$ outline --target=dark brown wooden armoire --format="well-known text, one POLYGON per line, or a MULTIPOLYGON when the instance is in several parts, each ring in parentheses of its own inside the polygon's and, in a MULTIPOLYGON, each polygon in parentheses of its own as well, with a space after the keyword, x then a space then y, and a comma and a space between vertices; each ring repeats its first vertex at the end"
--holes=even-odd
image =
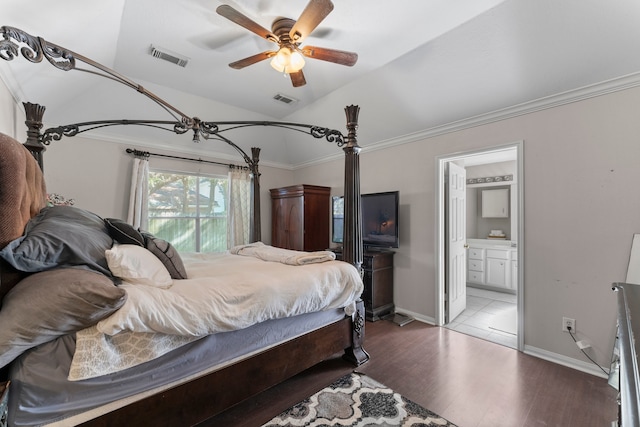
POLYGON ((329 240, 331 209, 330 200, 330 187, 324 187, 312 185, 295 185, 270 190, 272 202, 272 246, 288 249, 309 251, 326 250, 329 246, 329 240))

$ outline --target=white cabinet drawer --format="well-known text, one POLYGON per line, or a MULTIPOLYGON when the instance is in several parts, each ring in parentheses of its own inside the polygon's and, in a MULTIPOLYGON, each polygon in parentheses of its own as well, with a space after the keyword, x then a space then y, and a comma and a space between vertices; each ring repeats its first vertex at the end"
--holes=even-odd
POLYGON ((510 251, 506 250, 491 249, 487 249, 487 255, 486 253, 487 258, 492 258, 508 260, 510 256, 510 251))
POLYGON ((467 280, 469 282, 480 284, 484 284, 484 273, 480 271, 468 271, 468 275, 467 280))
POLYGON ((485 249, 477 248, 470 247, 468 250, 468 258, 471 259, 482 260, 484 259, 484 255, 485 249))
POLYGON ((483 271, 484 269, 484 262, 481 260, 469 259, 468 262, 468 269, 471 271, 483 271))

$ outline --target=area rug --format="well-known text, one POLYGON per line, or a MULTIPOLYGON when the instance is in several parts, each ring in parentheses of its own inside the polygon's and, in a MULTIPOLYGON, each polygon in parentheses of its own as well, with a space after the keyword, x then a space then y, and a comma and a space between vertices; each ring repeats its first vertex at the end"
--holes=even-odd
POLYGON ((516 307, 508 309, 494 317, 489 324, 489 328, 514 335, 518 334, 517 333, 517 312, 516 307))
POLYGON ((367 376, 354 372, 343 377, 324 389, 285 411, 262 426, 264 427, 321 426, 349 426, 353 427, 376 426, 400 426, 407 427, 456 426, 447 420, 411 401, 367 376))

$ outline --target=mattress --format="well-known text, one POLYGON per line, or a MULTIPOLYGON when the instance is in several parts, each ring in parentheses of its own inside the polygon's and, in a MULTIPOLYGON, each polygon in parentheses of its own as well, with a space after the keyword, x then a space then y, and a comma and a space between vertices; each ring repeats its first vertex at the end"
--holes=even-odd
POLYGON ((68 381, 67 376, 75 348, 75 336, 68 335, 37 347, 23 354, 12 364, 10 373, 11 385, 9 396, 9 426, 34 426, 41 425, 64 426, 75 425, 154 393, 224 367, 264 350, 344 318, 344 309, 334 309, 325 311, 266 321, 241 330, 210 335, 174 350, 156 359, 116 373, 80 381, 68 381))

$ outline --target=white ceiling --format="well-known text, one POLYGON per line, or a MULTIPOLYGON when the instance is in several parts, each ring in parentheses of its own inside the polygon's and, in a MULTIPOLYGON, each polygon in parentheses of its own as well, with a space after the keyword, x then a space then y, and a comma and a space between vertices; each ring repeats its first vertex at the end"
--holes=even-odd
MULTIPOLYGON (((229 4, 268 29, 278 15, 297 19, 307 2, 300 0, 108 0, 2 0, 0 25, 17 27, 108 66, 152 91, 188 115, 208 120, 282 120, 310 123, 345 130, 344 105, 361 105, 359 143, 365 149, 390 139, 428 130, 630 75, 634 85, 640 78, 640 2, 634 0, 410 0, 391 2, 384 0, 334 0, 335 8, 303 44, 357 52, 360 58, 353 68, 310 59, 304 69, 307 85, 296 89, 264 61, 241 70, 230 69, 228 63, 273 48, 273 44, 219 16, 214 10, 221 4, 229 4), (185 69, 148 55, 150 45, 161 46, 191 59, 185 69), (272 99, 278 93, 297 99, 297 103, 288 106, 272 99)), ((45 62, 33 65, 21 57, 10 62, 0 61, 0 75, 17 99, 46 105, 45 124, 55 125, 102 119, 170 119, 168 114, 131 89, 79 71, 61 72, 45 62)), ((288 132, 261 129, 240 131, 230 136, 240 147, 261 146, 263 163, 294 167, 339 154, 331 144, 288 132)), ((231 157, 234 150, 209 140, 194 146, 189 137, 130 127, 96 131, 101 138, 138 142, 138 146, 168 148, 183 152, 231 157)))

